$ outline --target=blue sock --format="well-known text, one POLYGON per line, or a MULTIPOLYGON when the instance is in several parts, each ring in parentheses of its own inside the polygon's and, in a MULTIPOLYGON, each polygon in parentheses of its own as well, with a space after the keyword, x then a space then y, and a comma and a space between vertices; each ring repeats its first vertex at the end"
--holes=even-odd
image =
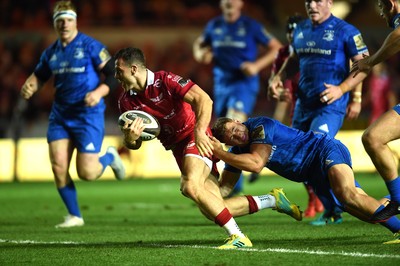
POLYGON ((400 219, 395 216, 390 217, 387 221, 379 223, 383 226, 387 228, 393 233, 399 233, 400 231, 400 219))
POLYGON ((81 217, 80 211, 77 199, 77 193, 73 181, 72 181, 64 187, 62 188, 58 188, 58 191, 67 209, 69 214, 74 216, 81 217))
POLYGON ((114 155, 110 153, 107 153, 107 151, 104 155, 99 158, 99 161, 102 165, 103 166, 101 174, 102 173, 103 173, 106 167, 112 163, 114 159, 114 155))
POLYGON ((386 181, 386 185, 389 191, 392 200, 398 203, 400 203, 400 177, 397 177, 397 178, 391 181, 387 182, 386 181))

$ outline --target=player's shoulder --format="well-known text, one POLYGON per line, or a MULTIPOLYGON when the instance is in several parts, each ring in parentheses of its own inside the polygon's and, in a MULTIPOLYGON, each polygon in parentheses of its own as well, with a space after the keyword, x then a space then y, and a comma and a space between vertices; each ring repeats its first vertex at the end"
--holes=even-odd
POLYGON ((157 80, 158 79, 168 84, 174 84, 179 85, 182 87, 184 87, 189 84, 193 84, 193 82, 189 79, 183 77, 178 74, 171 72, 163 70, 159 70, 161 71, 154 72, 154 75, 155 85, 157 80))
POLYGON ((78 32, 77 38, 77 42, 74 43, 79 43, 83 45, 84 46, 97 46, 104 47, 104 44, 102 43, 98 40, 93 37, 81 32, 78 32))
POLYGON ((352 34, 355 32, 359 32, 359 30, 353 25, 342 19, 332 16, 331 23, 336 31, 339 31, 344 34, 352 34))

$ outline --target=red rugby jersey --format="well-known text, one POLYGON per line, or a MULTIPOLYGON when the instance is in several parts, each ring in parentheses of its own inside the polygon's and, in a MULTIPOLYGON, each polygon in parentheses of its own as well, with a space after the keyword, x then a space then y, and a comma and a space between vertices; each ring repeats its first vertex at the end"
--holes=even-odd
POLYGON ((121 113, 130 110, 141 110, 154 116, 159 122, 161 126, 161 130, 158 138, 166 149, 182 140, 193 132, 195 124, 195 114, 192 109, 190 104, 184 102, 183 97, 194 84, 191 80, 183 78, 173 73, 164 71, 153 72, 147 69, 147 87, 143 92, 139 93, 131 91, 122 93, 118 102, 119 108, 121 113))

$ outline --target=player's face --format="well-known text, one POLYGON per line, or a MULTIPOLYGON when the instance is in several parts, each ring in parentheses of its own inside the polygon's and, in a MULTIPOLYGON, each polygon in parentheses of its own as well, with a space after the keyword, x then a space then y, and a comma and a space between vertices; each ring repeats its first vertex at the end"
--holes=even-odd
POLYGON ((331 14, 332 0, 305 0, 305 6, 308 16, 314 25, 315 24, 319 24, 323 23, 326 19, 328 19, 331 14))
POLYGON ((133 74, 131 68, 120 58, 116 60, 115 61, 115 74, 114 76, 121 85, 124 90, 127 91, 134 88, 133 87, 134 83, 133 82, 133 74))
POLYGON ((62 18, 62 17, 57 19, 54 23, 54 27, 56 32, 60 39, 63 43, 70 43, 75 37, 77 33, 77 20, 73 18, 66 17, 62 18))
POLYGON ((392 14, 391 13, 390 6, 391 4, 389 0, 379 0, 378 3, 379 12, 381 17, 384 18, 388 26, 390 26, 391 22, 393 18, 392 14))
POLYGON ((246 126, 240 122, 236 121, 232 121, 234 122, 230 122, 226 123, 225 128, 224 140, 225 144, 232 146, 242 146, 247 144, 249 139, 248 134, 248 130, 246 126))
POLYGON ((235 14, 240 13, 240 9, 241 10, 243 5, 243 1, 241 0, 221 0, 220 3, 220 7, 224 14, 235 14))

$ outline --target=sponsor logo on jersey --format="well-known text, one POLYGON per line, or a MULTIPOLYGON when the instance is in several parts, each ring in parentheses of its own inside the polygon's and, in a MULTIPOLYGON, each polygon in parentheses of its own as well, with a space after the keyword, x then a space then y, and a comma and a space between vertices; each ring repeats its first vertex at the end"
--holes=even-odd
POLYGON ((365 49, 366 47, 366 46, 361 35, 362 34, 359 34, 355 36, 354 35, 353 39, 355 43, 357 50, 365 49))
POLYGON ((100 51, 99 56, 99 57, 101 60, 103 62, 111 57, 108 51, 104 48, 100 51))
POLYGON ((74 52, 74 58, 77 59, 82 59, 84 56, 84 52, 82 48, 76 48, 74 52))
POLYGON ((93 143, 92 142, 88 144, 85 148, 85 150, 90 151, 94 151, 95 149, 95 147, 93 143))
POLYGON ((251 133, 251 139, 265 139, 265 135, 264 126, 262 125, 260 125, 256 127, 251 133))
POLYGON ((313 41, 309 41, 305 44, 309 47, 313 47, 317 44, 313 41))
POLYGON ((304 36, 302 32, 301 32, 295 37, 299 39, 304 39, 304 36))
POLYGON ((325 161, 325 165, 328 166, 335 161, 327 159, 325 161))
POLYGON ((56 61, 57 59, 57 58, 56 54, 53 54, 50 60, 51 61, 56 61))
POLYGON ((245 36, 246 34, 246 29, 244 27, 240 27, 237 32, 237 35, 240 36, 245 36))
POLYGON ((157 79, 157 81, 156 79, 153 85, 154 87, 159 88, 161 87, 161 83, 162 83, 161 79, 157 79))
POLYGON ((398 17, 394 20, 393 24, 394 28, 397 28, 400 24, 400 17, 398 17))
POLYGON ((153 98, 150 98, 150 101, 155 102, 160 102, 164 97, 163 98, 163 93, 160 93, 157 97, 153 98))
POLYGON ((334 31, 330 30, 329 31, 325 31, 323 38, 323 40, 328 41, 333 41, 334 39, 334 31))
POLYGON ((62 61, 61 63, 60 61, 60 66, 63 67, 67 67, 69 64, 69 62, 67 61, 62 61))
POLYGON ((326 124, 324 124, 320 126, 319 125, 318 129, 324 132, 327 132, 328 134, 329 130, 328 125, 326 124))
POLYGON ((189 81, 190 80, 186 79, 181 78, 178 82, 178 83, 181 87, 185 87, 189 82, 189 81))

